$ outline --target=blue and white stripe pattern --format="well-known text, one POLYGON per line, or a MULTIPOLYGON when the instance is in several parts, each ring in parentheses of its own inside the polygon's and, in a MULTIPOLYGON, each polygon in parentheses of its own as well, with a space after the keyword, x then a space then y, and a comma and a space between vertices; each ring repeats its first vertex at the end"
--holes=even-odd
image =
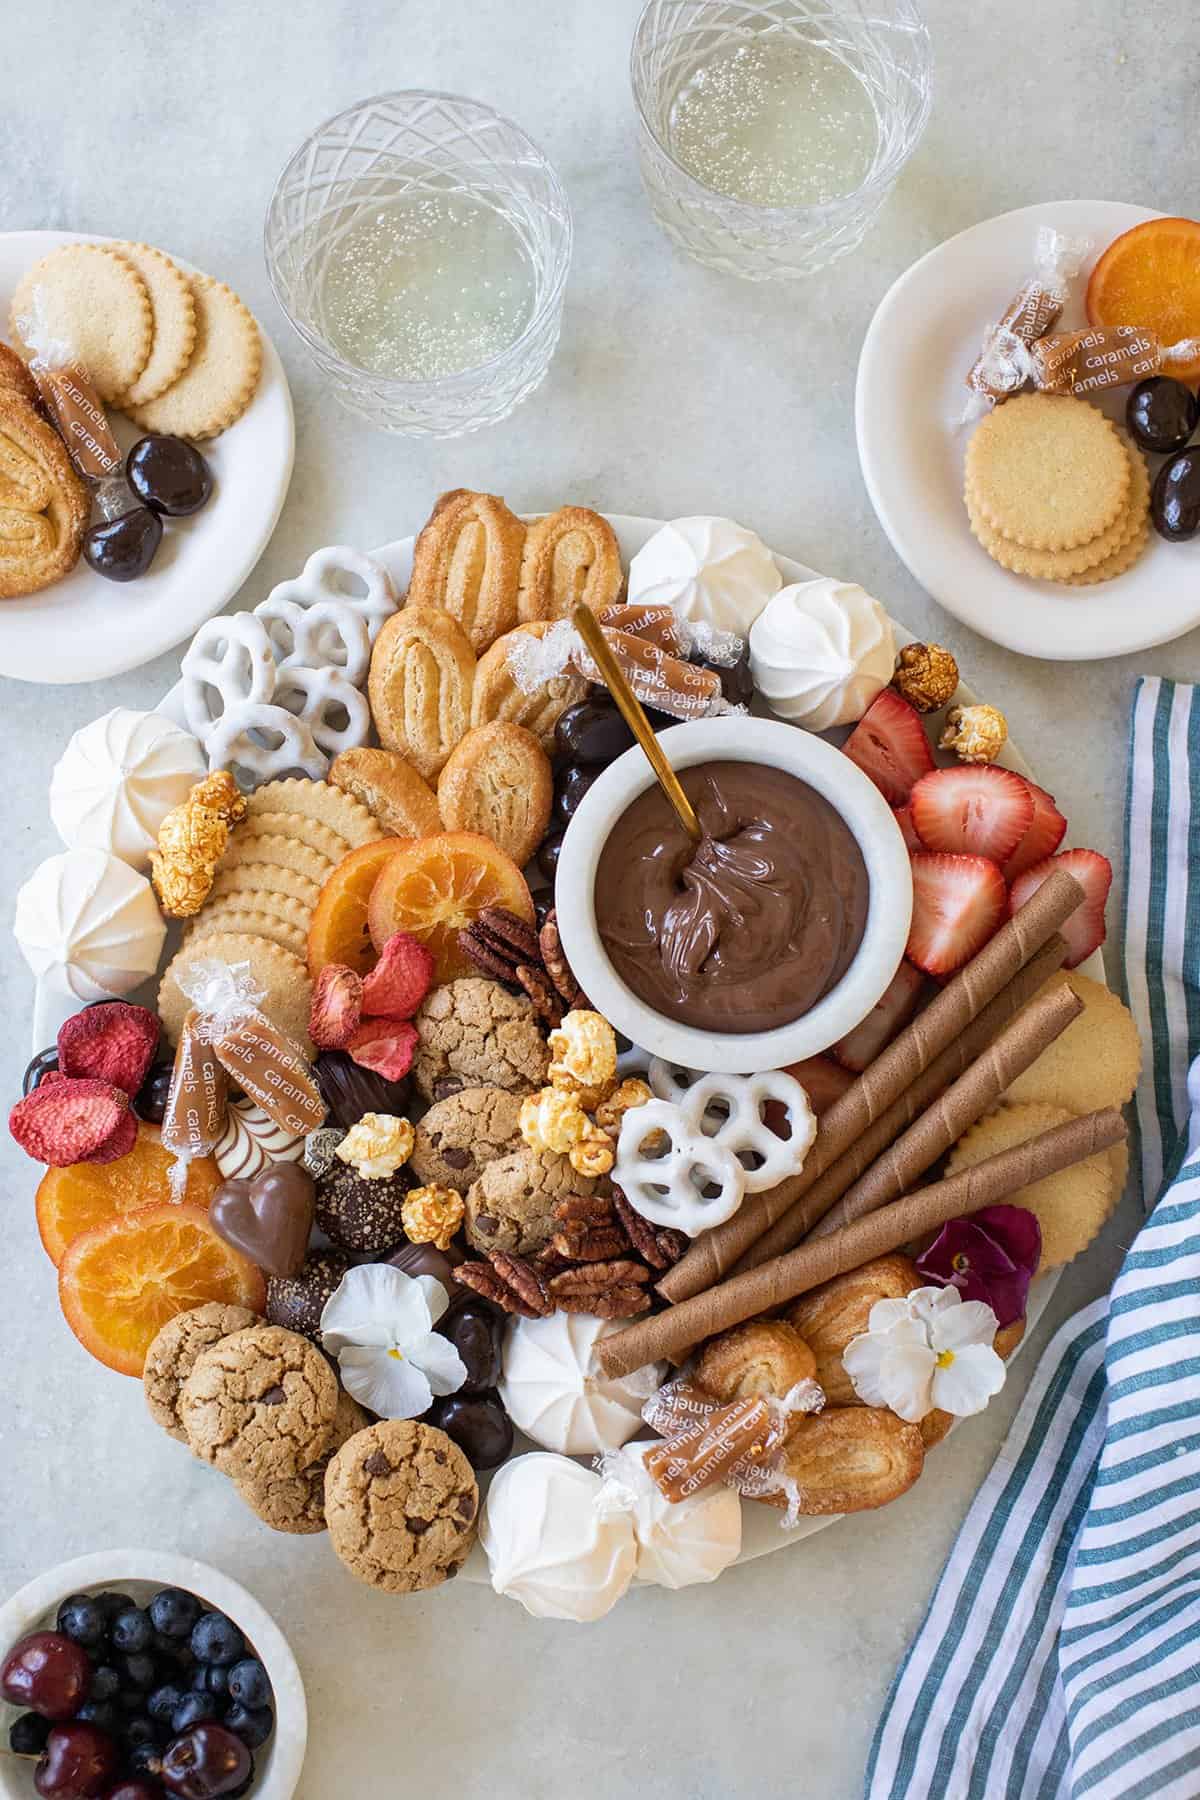
POLYGON ((1200 704, 1195 688, 1145 678, 1135 692, 1127 815, 1126 976, 1128 995, 1149 1054, 1136 1103, 1145 1194, 1171 1180, 1128 1255, 1112 1292, 1069 1321, 1047 1348, 1002 1452, 970 1510, 919 1634, 893 1685, 873 1746, 867 1778, 867 1800, 1196 1800, 1200 1785, 1200 704))

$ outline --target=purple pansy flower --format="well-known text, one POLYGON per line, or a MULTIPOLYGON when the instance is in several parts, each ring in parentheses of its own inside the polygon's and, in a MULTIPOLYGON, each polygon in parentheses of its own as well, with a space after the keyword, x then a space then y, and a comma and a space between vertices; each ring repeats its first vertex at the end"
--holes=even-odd
POLYGON ((1040 1260, 1042 1235, 1036 1216, 1025 1208, 998 1204, 945 1224, 931 1246, 917 1260, 917 1267, 925 1282, 958 1288, 964 1299, 982 1300, 991 1306, 1001 1327, 1024 1316, 1029 1287, 1040 1260))

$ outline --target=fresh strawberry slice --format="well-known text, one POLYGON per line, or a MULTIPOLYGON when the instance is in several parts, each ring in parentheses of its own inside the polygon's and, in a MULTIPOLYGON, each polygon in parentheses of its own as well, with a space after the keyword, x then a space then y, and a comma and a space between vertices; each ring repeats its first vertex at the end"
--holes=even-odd
POLYGON ((935 766, 920 714, 901 696, 889 687, 880 693, 844 744, 843 750, 870 778, 894 807, 906 802, 915 783, 935 766))
POLYGON ((917 832, 913 819, 911 803, 893 809, 895 818, 910 854, 919 853, 926 847, 917 832))
MULTIPOLYGON (((852 1085, 853 1076, 830 1056, 815 1055, 786 1067, 784 1072, 792 1076, 805 1089, 814 1114, 819 1118, 852 1085)), ((774 1129, 771 1119, 772 1102, 768 1101, 764 1110, 765 1121, 774 1129)))
POLYGON ((1069 948, 1064 967, 1075 968, 1104 943, 1106 935, 1105 908, 1112 881, 1112 865, 1107 857, 1090 849, 1072 849, 1044 859, 1019 875, 1010 889, 1010 911, 1014 912, 1027 902, 1044 880, 1058 868, 1066 869, 1084 887, 1085 901, 1058 927, 1069 948))
POLYGON ((883 995, 861 1023, 832 1047, 832 1054, 845 1069, 860 1074, 909 1020, 916 1010, 925 981, 922 971, 906 961, 901 961, 895 975, 883 995))
POLYGON ((999 866, 985 857, 924 852, 912 857, 913 913, 906 955, 917 967, 935 976, 952 973, 973 956, 993 934, 1005 916, 1007 892, 999 866))
POLYGON ((984 856, 1001 863, 1012 854, 1034 822, 1034 800, 1027 783, 1018 774, 994 765, 964 765, 936 770, 916 782, 910 800, 913 823, 925 849, 944 853, 984 856))
POLYGON ((1032 823, 1004 865, 1003 871, 1007 881, 1012 882, 1020 874, 1056 851, 1067 831, 1067 820, 1057 807, 1053 796, 1044 789, 1027 780, 1026 785, 1033 800, 1034 812, 1032 823))

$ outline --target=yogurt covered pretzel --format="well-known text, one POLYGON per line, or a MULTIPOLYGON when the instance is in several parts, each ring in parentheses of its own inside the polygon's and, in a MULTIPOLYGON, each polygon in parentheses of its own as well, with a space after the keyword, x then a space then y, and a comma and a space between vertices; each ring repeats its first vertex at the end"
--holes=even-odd
POLYGON ((231 711, 247 704, 259 706, 273 701, 276 683, 276 664, 272 645, 264 624, 251 613, 243 612, 230 616, 217 616, 199 627, 181 663, 184 708, 189 728, 202 742, 214 767, 209 738, 217 724, 227 719, 231 711))
POLYGON ((700 1128, 711 1142, 731 1151, 745 1168, 745 1192, 761 1192, 800 1170, 816 1135, 816 1119, 803 1086, 781 1070, 746 1076, 702 1074, 654 1057, 649 1064, 647 1080, 656 1098, 677 1103, 690 1128, 700 1128), (769 1110, 789 1131, 785 1138, 771 1126, 769 1110))
POLYGON ((308 608, 331 602, 348 607, 366 623, 371 645, 383 623, 397 610, 398 600, 391 578, 383 566, 361 552, 346 546, 329 546, 316 551, 308 558, 300 575, 277 585, 257 610, 261 612, 279 601, 308 608), (352 594, 338 580, 346 576, 361 583, 366 591, 360 595, 352 594))
POLYGON ((339 670, 347 681, 359 688, 366 679, 370 658, 371 637, 367 620, 344 599, 319 600, 307 605, 283 596, 277 589, 255 609, 255 615, 264 622, 280 674, 291 666, 312 669, 329 666, 339 670))

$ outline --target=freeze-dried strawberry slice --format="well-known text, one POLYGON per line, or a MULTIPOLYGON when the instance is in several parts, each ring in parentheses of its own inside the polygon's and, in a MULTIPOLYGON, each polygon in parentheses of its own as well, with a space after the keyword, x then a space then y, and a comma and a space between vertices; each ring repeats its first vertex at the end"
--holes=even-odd
POLYGON ((1072 849, 1044 859, 1018 876, 1010 890, 1010 911, 1017 911, 1056 868, 1066 869, 1083 887, 1086 900, 1058 927, 1069 949, 1064 967, 1075 968, 1104 943, 1106 935, 1105 908, 1113 876, 1112 865, 1107 857, 1090 849, 1072 849))
POLYGON ((965 765, 936 770, 922 778, 913 788, 910 803, 914 825, 925 849, 947 853, 985 856, 1001 863, 1014 852, 1034 822, 1034 801, 1028 785, 1018 773, 991 765, 965 765))
POLYGON ((921 717, 911 705, 892 689, 884 689, 872 704, 843 746, 844 751, 871 779, 894 808, 906 803, 914 784, 934 767, 932 753, 921 717))
POLYGON ((947 975, 958 969, 991 938, 1004 916, 1007 896, 1003 877, 997 864, 982 857, 930 853, 913 856, 913 914, 906 956, 920 968, 933 975, 947 975))
POLYGON ((58 1069, 66 1076, 97 1080, 115 1085, 132 1097, 141 1087, 157 1049, 161 1027, 156 1015, 144 1007, 118 1000, 90 1006, 69 1018, 57 1034, 58 1069))
POLYGON ((309 1033, 315 1046, 324 1050, 344 1049, 350 1042, 361 1023, 363 1004, 363 980, 355 971, 343 964, 328 963, 321 969, 313 988, 310 1010, 309 1033))
POLYGON ((386 1019, 369 1019, 362 1024, 347 1046, 351 1058, 361 1066, 377 1073, 387 1080, 398 1081, 408 1074, 412 1064, 418 1039, 416 1028, 409 1022, 386 1019))
POLYGON ((405 1020, 414 1016, 433 984, 435 971, 435 960, 431 951, 412 934, 400 931, 388 938, 376 965, 363 980, 363 1013, 369 1017, 405 1020))
POLYGON ((903 959, 891 982, 880 999, 858 1026, 832 1046, 832 1054, 843 1068, 860 1074, 875 1058, 915 1013, 925 981, 922 971, 903 959))
POLYGON ((82 1161, 110 1163, 129 1153, 137 1139, 137 1120, 130 1106, 128 1095, 119 1087, 100 1079, 61 1077, 46 1080, 11 1109, 8 1128, 18 1144, 32 1158, 53 1167, 66 1167, 82 1161))
POLYGON ((1005 878, 1011 883, 1022 873, 1057 850, 1067 830, 1067 819, 1056 806, 1053 796, 1033 782, 1025 780, 1034 808, 1033 819, 1028 829, 1003 867, 1005 878))

